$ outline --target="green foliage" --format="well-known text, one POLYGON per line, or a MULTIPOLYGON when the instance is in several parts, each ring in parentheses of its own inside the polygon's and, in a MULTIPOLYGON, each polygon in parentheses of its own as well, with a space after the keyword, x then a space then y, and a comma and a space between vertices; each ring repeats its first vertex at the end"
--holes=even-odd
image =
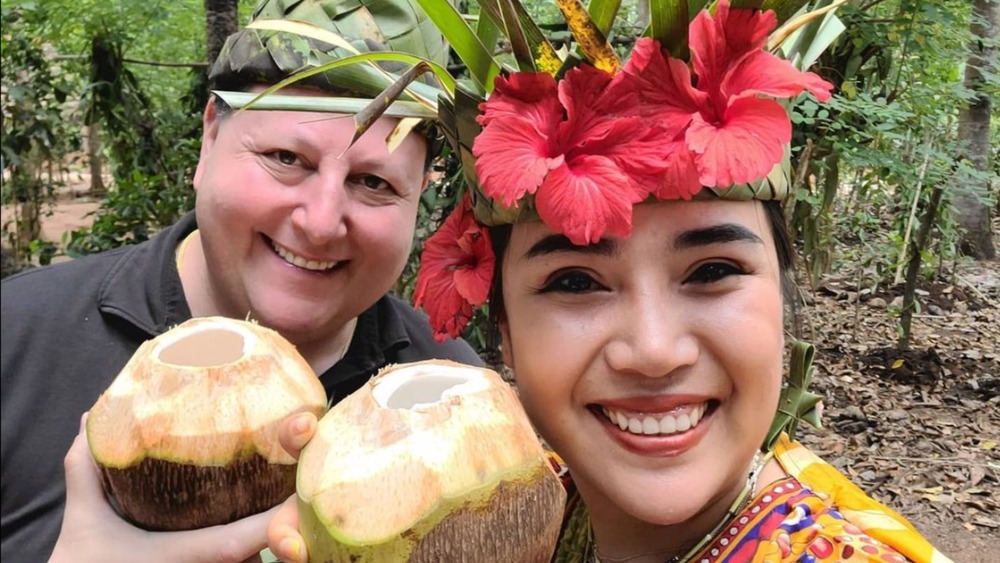
MULTIPOLYGON (((882 276, 878 283, 893 283, 899 264, 906 259, 905 232, 918 233, 933 187, 944 186, 946 203, 950 192, 986 185, 997 177, 995 168, 988 178, 962 161, 956 137, 958 111, 973 95, 962 86, 962 72, 969 36, 970 4, 963 1, 888 0, 870 4, 863 11, 851 3, 838 12, 848 29, 815 68, 840 87, 835 97, 822 107, 806 99, 793 110, 792 119, 797 128, 797 143, 814 142, 810 162, 802 163, 815 176, 798 188, 793 230, 803 236, 806 262, 816 266, 810 273, 815 277, 830 268, 837 268, 837 255, 823 256, 824 252, 850 253, 855 260, 861 251, 867 274, 882 276), (833 245, 834 241, 858 242, 860 248, 850 244, 833 245), (835 158, 836 167, 827 165, 835 158), (910 216, 916 201, 916 213, 910 216)), ((922 252, 927 259, 924 272, 933 276, 941 262, 953 259, 958 234, 955 220, 946 205, 934 220, 937 236, 922 252)), ((993 196, 980 187, 977 196, 990 203, 993 196)))
POLYGON ((42 264, 51 260, 52 247, 38 240, 41 215, 51 199, 59 181, 54 177, 53 167, 59 165, 71 151, 79 149, 79 127, 68 118, 71 112, 66 103, 77 84, 64 66, 55 60, 52 47, 41 38, 27 31, 26 20, 36 15, 19 7, 3 5, 1 18, 3 31, 0 70, 4 78, 0 107, 2 114, 2 140, 0 144, 0 164, 10 180, 3 183, 2 202, 15 208, 14 219, 3 226, 5 241, 14 251, 16 261, 27 262, 36 256, 42 264))

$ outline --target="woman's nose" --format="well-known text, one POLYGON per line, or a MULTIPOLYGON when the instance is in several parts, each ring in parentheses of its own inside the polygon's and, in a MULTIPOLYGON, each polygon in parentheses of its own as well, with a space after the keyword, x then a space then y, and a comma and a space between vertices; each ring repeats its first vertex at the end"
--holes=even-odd
POLYGON ((611 368, 618 372, 639 374, 649 377, 665 377, 679 369, 693 365, 697 360, 699 352, 698 341, 693 330, 694 324, 690 314, 685 314, 684 307, 671 298, 668 292, 649 292, 633 296, 618 313, 616 334, 606 347, 606 359, 611 368))

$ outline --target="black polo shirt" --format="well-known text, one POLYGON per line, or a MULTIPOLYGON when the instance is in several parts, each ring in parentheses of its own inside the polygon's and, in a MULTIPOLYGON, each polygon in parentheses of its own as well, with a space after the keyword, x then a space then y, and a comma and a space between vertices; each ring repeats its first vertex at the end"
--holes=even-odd
MULTIPOLYGON (((46 561, 60 530, 65 496, 63 459, 78 431, 80 416, 93 405, 141 343, 191 318, 173 256, 180 241, 197 227, 192 213, 146 242, 48 267, 29 270, 4 280, 0 286, 0 379, 0 435, 2 504, 0 518, 0 558, 5 563, 46 561)), ((377 371, 388 364, 437 358, 481 365, 478 355, 463 341, 434 342, 425 316, 395 296, 386 295, 359 317, 353 339, 344 358, 320 376, 329 397, 337 401, 357 389, 377 371)))

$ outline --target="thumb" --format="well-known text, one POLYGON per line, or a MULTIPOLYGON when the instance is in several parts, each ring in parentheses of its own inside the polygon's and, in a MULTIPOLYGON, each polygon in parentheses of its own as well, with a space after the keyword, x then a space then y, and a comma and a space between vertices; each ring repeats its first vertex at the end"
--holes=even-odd
POLYGON ((296 459, 298 459, 302 449, 313 437, 317 429, 318 421, 316 416, 310 412, 303 412, 291 415, 284 419, 279 426, 279 440, 283 448, 296 459))

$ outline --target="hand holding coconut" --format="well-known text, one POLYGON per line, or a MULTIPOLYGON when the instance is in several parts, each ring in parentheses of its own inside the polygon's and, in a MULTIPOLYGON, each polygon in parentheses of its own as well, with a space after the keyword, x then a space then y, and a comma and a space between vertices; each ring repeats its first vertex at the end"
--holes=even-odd
POLYGON ((260 560, 258 554, 265 546, 265 530, 278 511, 278 507, 225 525, 190 531, 176 532, 149 532, 136 527, 122 519, 107 502, 101 481, 100 471, 94 463, 87 446, 85 429, 81 421, 81 429, 65 459, 67 503, 59 538, 49 563, 75 563, 81 561, 100 561, 104 563, 132 563, 136 561, 172 563, 235 563, 260 560))
POLYGON ((308 364, 291 344, 274 331, 253 323, 220 317, 193 319, 143 344, 93 408, 87 422, 88 444, 101 471, 105 488, 123 516, 135 524, 148 530, 185 530, 223 524, 275 507, 294 491, 295 460, 280 446, 279 425, 284 418, 303 411, 319 415, 326 409, 326 393, 308 364))
MULTIPOLYGON (((304 561, 427 562, 446 561, 547 562, 553 551, 566 495, 512 390, 495 372, 438 360, 388 367, 363 388, 332 408, 319 423, 317 432, 301 454, 297 482, 297 509, 288 501, 268 529, 271 551, 286 561, 304 561)), ((292 446, 310 433, 306 430, 285 441, 292 446)))

